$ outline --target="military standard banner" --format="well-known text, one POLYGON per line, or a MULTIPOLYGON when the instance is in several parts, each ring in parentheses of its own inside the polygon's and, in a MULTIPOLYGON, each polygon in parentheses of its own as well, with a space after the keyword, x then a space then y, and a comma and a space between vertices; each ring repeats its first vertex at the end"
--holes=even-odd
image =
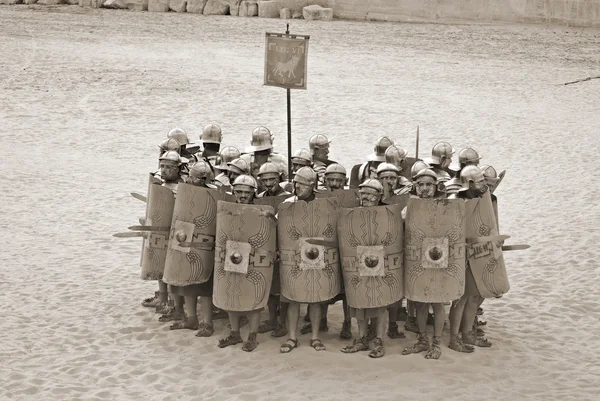
POLYGON ((265 69, 264 78, 264 85, 269 86, 274 86, 291 89, 306 89, 307 73, 307 56, 309 36, 271 33, 266 33, 265 69))

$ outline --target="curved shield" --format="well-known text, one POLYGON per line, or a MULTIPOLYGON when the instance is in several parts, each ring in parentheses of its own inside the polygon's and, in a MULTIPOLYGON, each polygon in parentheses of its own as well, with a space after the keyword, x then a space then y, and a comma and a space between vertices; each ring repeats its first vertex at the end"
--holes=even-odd
POLYGON ((215 190, 181 183, 178 187, 178 193, 174 208, 163 279, 165 283, 177 286, 187 286, 193 284, 200 284, 208 281, 213 270, 214 260, 214 246, 216 230, 217 201, 221 199, 221 194, 215 190))
POLYGON ((218 307, 227 311, 251 311, 263 308, 267 303, 271 285, 276 251, 276 225, 273 208, 269 206, 237 204, 224 201, 219 201, 217 205, 217 240, 215 250, 215 268, 213 292, 213 303, 218 307))
POLYGON ((360 201, 357 189, 340 189, 332 191, 326 190, 319 192, 315 194, 317 198, 337 197, 339 206, 345 208, 352 208, 360 206, 360 201))
POLYGON ((172 218, 175 199, 173 193, 169 188, 161 186, 157 184, 150 184, 148 194, 146 218, 143 227, 147 227, 148 234, 143 244, 141 270, 141 278, 144 280, 160 280, 163 276, 168 243, 168 236, 172 218), (153 227, 162 229, 158 231, 153 229, 153 227))
POLYGON ((280 204, 286 199, 290 197, 290 193, 285 195, 273 196, 266 196, 258 198, 258 197, 254 199, 254 204, 259 205, 267 205, 273 207, 275 211, 277 211, 280 204))
POLYGON ((502 238, 499 233, 493 205, 489 191, 487 191, 482 198, 469 200, 466 203, 466 225, 467 247, 467 258, 479 293, 483 298, 499 297, 510 289, 502 252, 502 238))
POLYGON ((405 294, 409 300, 428 303, 439 303, 452 301, 461 297, 464 293, 465 281, 465 202, 461 199, 426 199, 410 198, 408 202, 405 227, 405 257, 404 261, 405 271, 405 294))
POLYGON ((352 308, 373 308, 384 307, 400 300, 404 296, 403 273, 403 237, 401 212, 403 208, 399 205, 372 207, 362 207, 350 209, 342 209, 338 222, 338 235, 345 291, 348 303, 352 308))
POLYGON ((306 303, 324 302, 336 296, 341 291, 341 277, 338 252, 337 246, 327 245, 317 245, 307 242, 308 239, 326 240, 331 244, 337 244, 337 235, 338 203, 335 197, 316 199, 309 203, 302 201, 282 203, 279 207, 278 237, 280 256, 281 294, 292 301, 306 303))

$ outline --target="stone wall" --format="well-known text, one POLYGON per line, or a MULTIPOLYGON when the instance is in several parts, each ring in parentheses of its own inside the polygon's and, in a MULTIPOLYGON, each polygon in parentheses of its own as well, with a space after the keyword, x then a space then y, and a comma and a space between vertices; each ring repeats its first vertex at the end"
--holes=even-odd
POLYGON ((464 20, 484 22, 500 21, 500 22, 565 24, 579 26, 600 27, 600 0, 329 0, 328 5, 333 8, 335 18, 344 19, 393 21, 459 21, 464 20))

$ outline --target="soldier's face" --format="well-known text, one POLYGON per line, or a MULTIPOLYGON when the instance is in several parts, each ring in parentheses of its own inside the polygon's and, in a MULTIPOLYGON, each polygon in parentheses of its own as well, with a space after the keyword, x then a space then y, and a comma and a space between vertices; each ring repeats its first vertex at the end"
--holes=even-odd
POLYGON ((363 207, 368 207, 377 206, 379 203, 381 199, 381 195, 374 194, 369 192, 361 192, 359 193, 361 205, 363 207))
POLYGON ((322 148, 316 148, 314 149, 313 158, 319 160, 324 161, 328 159, 329 151, 329 147, 324 147, 322 148))
POLYGON ((331 190, 335 190, 342 189, 344 185, 345 181, 345 176, 344 176, 340 174, 328 174, 325 178, 325 183, 328 189, 331 190))
POLYGON ((420 177, 416 183, 414 184, 416 189, 416 193, 418 197, 423 198, 431 198, 435 195, 436 187, 436 180, 432 177, 426 176, 424 177, 420 177))
POLYGON ((166 181, 177 181, 180 174, 180 170, 179 166, 167 161, 161 161, 160 166, 161 173, 161 177, 166 181))
POLYGON ((398 181, 398 177, 396 173, 395 173, 391 171, 387 172, 383 172, 379 175, 379 179, 384 186, 387 185, 388 189, 391 190, 395 189, 398 181))
POLYGON ((254 192, 251 188, 245 186, 239 185, 233 190, 234 195, 236 198, 236 202, 240 204, 250 204, 253 198, 254 192))
POLYGON ((297 182, 294 182, 294 188, 296 196, 301 200, 308 198, 312 193, 313 191, 313 186, 297 182))
POLYGON ((228 172, 228 176, 231 183, 233 183, 233 182, 240 174, 236 172, 229 170, 228 172))
POLYGON ((265 174, 261 177, 261 181, 269 192, 275 192, 277 189, 280 180, 279 179, 278 175, 274 174, 265 174))
POLYGON ((480 195, 484 194, 488 189, 488 186, 484 177, 478 177, 471 181, 470 181, 469 185, 472 191, 477 194, 480 195))
POLYGON ((441 169, 445 169, 450 166, 452 159, 445 156, 442 156, 441 158, 440 167, 441 169))
POLYGON ((292 160, 292 172, 296 172, 301 168, 307 166, 307 164, 303 164, 294 162, 292 160))
POLYGON ((189 176, 187 180, 188 183, 192 185, 202 187, 206 186, 207 177, 203 177, 189 176))

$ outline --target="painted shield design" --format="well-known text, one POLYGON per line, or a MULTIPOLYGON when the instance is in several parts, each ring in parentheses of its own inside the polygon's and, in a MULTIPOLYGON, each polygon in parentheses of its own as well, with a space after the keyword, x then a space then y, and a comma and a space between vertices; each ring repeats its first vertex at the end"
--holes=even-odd
POLYGON ((341 290, 341 277, 337 243, 337 237, 338 203, 335 197, 316 199, 309 203, 302 201, 282 203, 279 208, 278 236, 280 256, 281 294, 292 301, 304 303, 324 302, 336 296, 341 290), (315 245, 306 241, 310 239, 321 240, 327 245, 315 245))
POLYGON ((272 280, 274 262, 276 255, 276 222, 274 216, 274 210, 271 206, 257 205, 245 205, 219 201, 217 205, 217 238, 215 250, 214 265, 215 270, 214 279, 213 303, 218 307, 227 311, 252 311, 265 307, 267 303, 272 280))
POLYGON ((316 197, 318 198, 337 197, 339 206, 345 208, 351 208, 360 206, 360 201, 358 195, 358 189, 340 189, 333 191, 324 191, 316 193, 316 197))
POLYGON ((461 199, 426 199, 410 198, 408 202, 405 226, 405 250, 404 254, 405 278, 405 293, 407 298, 413 301, 431 303, 449 302, 459 298, 464 294, 465 280, 465 202, 461 199))
POLYGON ((144 226, 164 228, 160 231, 147 230, 148 234, 144 242, 142 253, 141 276, 142 280, 160 280, 163 276, 168 245, 169 230, 171 223, 175 201, 174 195, 170 189, 156 184, 150 184, 147 199, 147 211, 144 226))
POLYGON ((467 256, 473 277, 480 295, 485 298, 498 297, 509 291, 510 287, 502 251, 502 241, 500 240, 498 227, 494 207, 488 190, 481 198, 466 201, 466 225, 467 247, 467 256))
POLYGON ((399 205, 372 207, 361 207, 350 209, 342 209, 338 223, 338 234, 342 264, 342 272, 347 300, 349 305, 354 308, 371 308, 384 307, 398 301, 404 296, 403 273, 403 237, 401 212, 403 208, 399 205))
POLYGON ((221 195, 217 190, 193 186, 188 184, 179 184, 176 202, 174 208, 163 279, 165 283, 177 286, 185 286, 193 284, 200 284, 208 281, 213 270, 214 258, 214 246, 216 230, 217 201, 221 199, 221 195))

